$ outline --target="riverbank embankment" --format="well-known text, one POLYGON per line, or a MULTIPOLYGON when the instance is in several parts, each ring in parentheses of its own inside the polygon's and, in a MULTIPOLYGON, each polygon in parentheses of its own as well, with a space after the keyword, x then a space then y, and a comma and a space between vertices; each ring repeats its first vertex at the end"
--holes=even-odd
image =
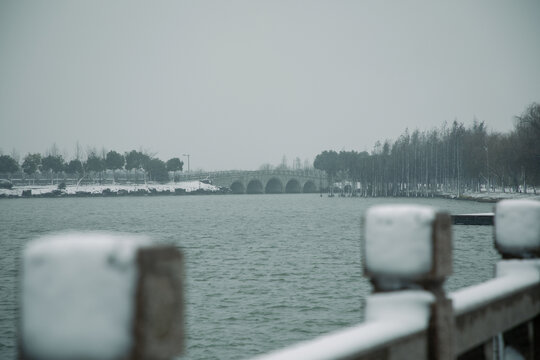
POLYGON ((498 192, 466 192, 458 196, 455 194, 441 194, 437 196, 439 197, 449 199, 471 201, 483 202, 490 203, 495 203, 501 200, 510 199, 527 199, 540 200, 540 194, 535 194, 532 192, 525 193, 521 192, 498 192))
MULTIPOLYGON (((227 194, 232 192, 227 188, 222 188, 202 181, 194 180, 195 181, 173 182, 162 184, 157 183, 137 184, 100 184, 66 185, 65 187, 56 185, 33 185, 15 186, 10 189, 0 189, 0 198, 63 197, 90 197, 113 196, 136 196, 171 195, 227 194)), ((518 199, 523 198, 540 200, 540 194, 496 191, 498 192, 466 192, 458 196, 454 193, 438 193, 428 197, 434 197, 455 200, 460 200, 493 203, 505 199, 518 199)))
POLYGON ((18 186, 11 189, 0 189, 0 198, 17 198, 40 197, 85 197, 108 196, 133 196, 156 195, 177 195, 200 194, 217 194, 226 192, 226 190, 216 186, 199 181, 187 181, 183 182, 160 184, 135 184, 79 185, 67 185, 61 188, 57 185, 39 186, 18 186))

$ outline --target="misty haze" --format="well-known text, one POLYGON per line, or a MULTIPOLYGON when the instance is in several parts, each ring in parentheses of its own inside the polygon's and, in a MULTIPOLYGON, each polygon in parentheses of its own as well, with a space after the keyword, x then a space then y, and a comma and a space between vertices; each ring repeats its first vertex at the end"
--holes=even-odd
MULTIPOLYGON (((532 267, 515 270, 506 259, 536 259, 540 254, 540 30, 540 2, 460 1, 445 5, 431 2, 321 1, 92 2, 4 0, 0 4, 0 358, 55 359, 175 358, 188 359, 237 359, 258 356, 305 341, 314 342, 269 359, 357 356, 382 341, 396 351, 391 342, 418 331, 444 333, 435 319, 466 314, 492 294, 500 300, 507 291, 537 291, 539 284, 532 267), (343 340, 358 330, 364 340, 353 344, 343 340), (487 290, 473 290, 499 278, 500 282, 487 290), (387 322, 377 331, 368 330, 373 321, 387 322), (386 293, 396 293, 396 298, 384 301, 386 293), (319 343, 318 336, 337 333, 319 343)), ((451 329, 455 347, 436 336, 425 341, 425 352, 447 359, 484 350, 499 356, 518 353, 526 357, 539 349, 513 341, 539 331, 526 318, 506 326, 480 344, 464 330, 451 329)))

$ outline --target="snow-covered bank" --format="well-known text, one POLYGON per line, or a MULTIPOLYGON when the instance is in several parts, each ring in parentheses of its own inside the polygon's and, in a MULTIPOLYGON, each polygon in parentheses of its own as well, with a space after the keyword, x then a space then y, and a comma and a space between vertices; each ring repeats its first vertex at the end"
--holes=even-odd
POLYGON ((65 189, 59 190, 57 185, 39 186, 19 186, 12 189, 0 189, 0 197, 47 196, 88 196, 111 195, 134 195, 157 194, 175 194, 204 192, 215 193, 223 191, 222 189, 216 186, 198 181, 187 181, 183 182, 160 184, 134 184, 102 185, 67 185, 65 189))
POLYGON ((458 197, 454 194, 449 193, 440 195, 445 198, 463 200, 467 200, 483 202, 496 202, 501 200, 510 199, 527 199, 540 200, 540 194, 535 194, 532 192, 527 193, 507 192, 498 191, 494 192, 466 192, 462 194, 458 197))

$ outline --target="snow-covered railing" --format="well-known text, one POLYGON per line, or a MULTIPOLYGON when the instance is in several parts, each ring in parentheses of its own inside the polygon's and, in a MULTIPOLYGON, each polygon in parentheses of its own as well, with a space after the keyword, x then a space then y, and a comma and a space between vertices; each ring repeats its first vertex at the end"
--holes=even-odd
POLYGON ((452 272, 451 216, 428 207, 416 206, 380 206, 369 209, 364 219, 364 271, 374 286, 374 293, 367 298, 364 323, 258 357, 257 360, 280 360, 389 359, 491 359, 509 356, 523 356, 511 358, 540 359, 540 236, 540 202, 529 200, 507 200, 497 204, 495 215, 495 246, 504 258, 496 266, 496 278, 481 284, 463 289, 447 295, 442 286, 446 276, 452 272))
POLYGON ((111 235, 99 233, 72 233, 46 237, 30 242, 23 253, 21 282, 19 340, 19 359, 50 360, 85 359, 89 360, 122 359, 171 359, 181 352, 183 344, 183 306, 182 293, 183 271, 182 254, 174 247, 153 245, 145 238, 122 235, 111 235))

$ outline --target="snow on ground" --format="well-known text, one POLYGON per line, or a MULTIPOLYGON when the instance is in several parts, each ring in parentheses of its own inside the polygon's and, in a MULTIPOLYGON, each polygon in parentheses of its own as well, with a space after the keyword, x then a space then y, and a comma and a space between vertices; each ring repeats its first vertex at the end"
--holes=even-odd
POLYGON ((21 328, 23 344, 26 354, 33 358, 50 359, 118 359, 130 351, 132 339, 132 325, 137 275, 136 254, 137 249, 149 244, 149 240, 143 237, 97 233, 69 233, 58 235, 51 235, 35 240, 28 244, 24 252, 21 299, 22 303, 22 315, 21 328))
MULTIPOLYGON (((498 191, 493 192, 466 192, 461 195, 461 198, 473 200, 477 200, 492 201, 494 202, 499 200, 508 199, 533 199, 540 200, 540 194, 534 194, 534 192, 530 191, 528 193, 505 191, 507 192, 498 191)), ((452 198, 457 198, 454 193, 443 193, 444 196, 452 198)))
POLYGON ((50 193, 58 188, 58 186, 56 185, 48 185, 44 186, 17 186, 10 190, 6 189, 0 189, 0 195, 11 196, 21 196, 23 190, 32 190, 32 194, 35 195, 40 195, 48 193, 50 193))
MULTIPOLYGON (((104 190, 108 189, 113 193, 118 193, 118 191, 124 191, 128 193, 133 193, 142 190, 148 192, 155 190, 158 193, 166 191, 175 192, 176 189, 182 189, 189 193, 194 191, 201 190, 213 192, 221 190, 216 186, 195 180, 196 181, 190 181, 162 184, 130 184, 88 185, 67 185, 62 193, 69 195, 74 195, 78 192, 93 194, 102 194, 104 190)), ((58 189, 58 185, 34 186, 18 186, 10 190, 6 189, 0 189, 0 195, 9 196, 22 196, 24 190, 31 190, 32 195, 40 195, 49 194, 58 189)))

